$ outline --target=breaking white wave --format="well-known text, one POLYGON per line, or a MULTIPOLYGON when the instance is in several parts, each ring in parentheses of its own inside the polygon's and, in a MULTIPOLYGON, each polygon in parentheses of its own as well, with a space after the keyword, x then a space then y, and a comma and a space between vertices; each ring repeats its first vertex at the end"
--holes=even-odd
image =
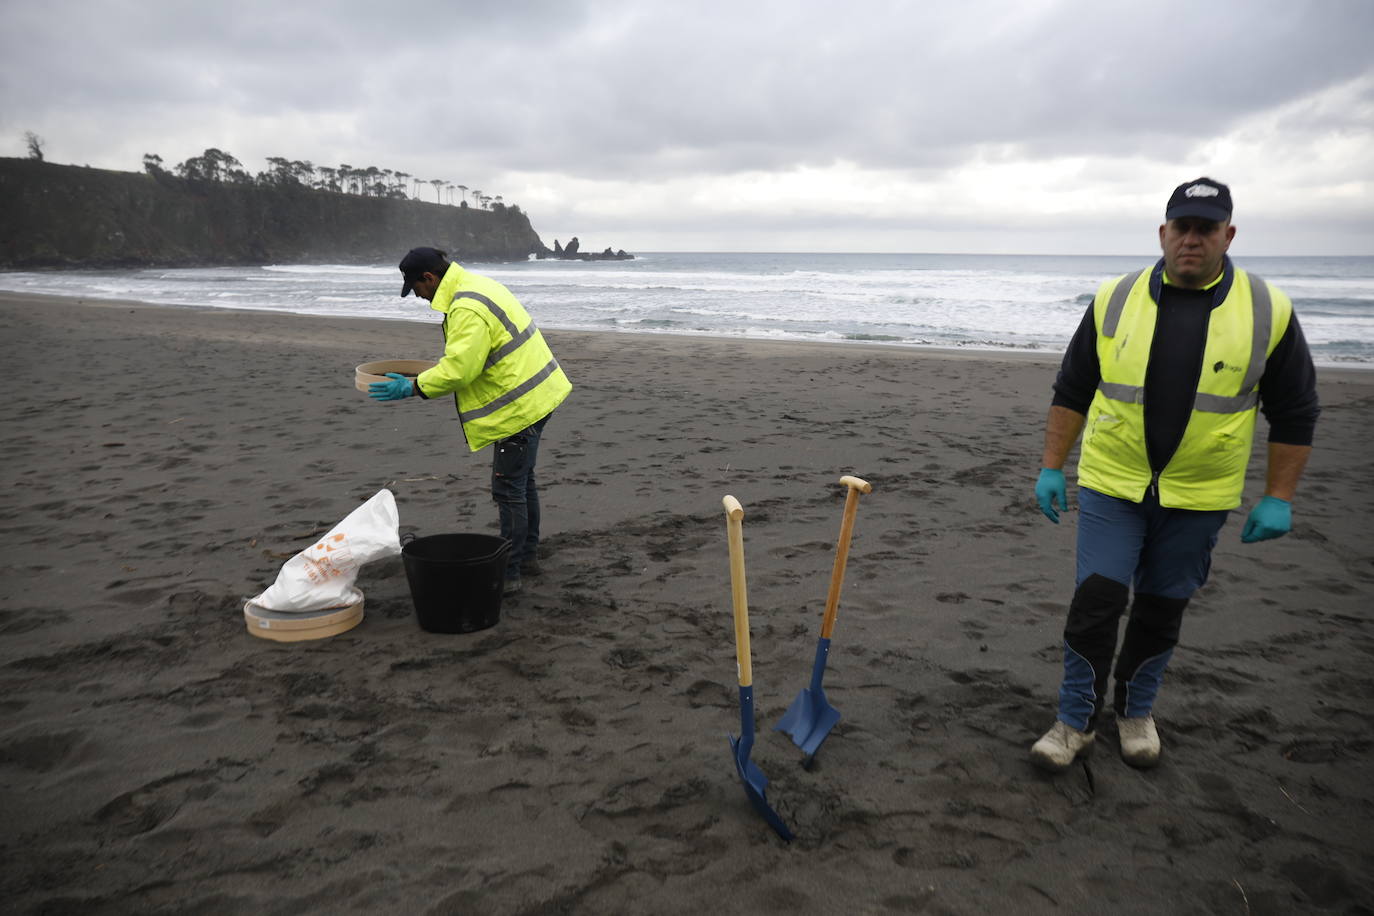
MULTIPOLYGON (((929 255, 850 255, 661 253, 621 262, 538 261, 470 266, 510 286, 543 327, 775 339, 876 342, 895 345, 1062 351, 1101 281, 1150 263, 1154 257, 1089 257, 929 255)), ((296 312, 309 315, 439 320, 424 301, 400 298, 399 272, 391 265, 322 264, 106 271, 0 272, 0 289, 175 305, 296 312)), ((1374 258, 1256 258, 1237 262, 1283 288, 1292 297, 1317 361, 1328 365, 1374 365, 1374 258)))

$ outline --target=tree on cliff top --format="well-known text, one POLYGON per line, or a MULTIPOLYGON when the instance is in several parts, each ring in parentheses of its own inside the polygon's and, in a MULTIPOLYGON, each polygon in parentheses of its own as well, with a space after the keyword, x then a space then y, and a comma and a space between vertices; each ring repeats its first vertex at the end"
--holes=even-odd
POLYGON ((231 155, 216 148, 209 148, 200 157, 191 157, 176 166, 176 174, 189 181, 202 181, 209 182, 230 181, 238 183, 247 183, 252 181, 251 177, 242 167, 241 162, 231 155))
POLYGON ((257 180, 258 184, 283 186, 288 185, 298 185, 304 187, 313 186, 316 167, 309 161, 288 160, 282 157, 266 157, 271 170, 259 174, 257 180))
POLYGON ((45 142, 40 136, 31 131, 26 131, 24 136, 28 152, 28 158, 40 161, 44 161, 43 146, 45 142))
MULTIPOLYGON (((468 208, 466 197, 470 192, 476 205, 486 210, 494 200, 497 206, 490 209, 511 209, 518 213, 520 208, 510 205, 502 208, 503 198, 486 196, 478 189, 440 179, 422 179, 405 172, 371 166, 360 168, 344 163, 335 168, 314 165, 309 161, 289 160, 283 157, 267 157, 268 169, 253 175, 246 171, 239 160, 225 151, 210 147, 202 155, 189 158, 169 171, 163 168, 163 159, 152 152, 143 155, 144 170, 154 178, 167 179, 172 174, 193 183, 229 183, 267 187, 298 187, 331 192, 404 200, 410 197, 420 201, 423 185, 428 184, 435 188, 436 203, 444 204, 444 191, 448 192, 448 204, 453 205, 453 189, 461 191, 459 207, 468 208)), ((28 132, 32 158, 41 159, 42 139, 28 132)))

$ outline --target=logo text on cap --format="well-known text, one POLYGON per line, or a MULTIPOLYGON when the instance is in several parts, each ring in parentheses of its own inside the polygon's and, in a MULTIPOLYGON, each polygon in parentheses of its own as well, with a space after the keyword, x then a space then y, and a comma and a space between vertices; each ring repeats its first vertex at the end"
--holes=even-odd
POLYGON ((1219 195, 1219 190, 1212 186, 1201 184, 1196 184, 1187 188, 1184 193, 1186 197, 1214 197, 1219 195))

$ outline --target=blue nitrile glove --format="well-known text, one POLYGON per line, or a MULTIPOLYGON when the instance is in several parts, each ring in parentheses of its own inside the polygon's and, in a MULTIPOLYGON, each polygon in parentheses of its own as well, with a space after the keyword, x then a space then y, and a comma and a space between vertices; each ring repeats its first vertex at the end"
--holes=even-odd
POLYGON ((1243 529, 1241 540, 1245 543, 1251 543, 1283 536, 1291 530, 1291 503, 1276 497, 1266 496, 1252 510, 1243 529))
POLYGON ((369 396, 374 399, 385 401, 397 400, 412 396, 414 392, 414 387, 411 380, 398 373, 385 373, 390 381, 382 382, 374 382, 369 384, 369 396))
POLYGON ((1041 510, 1048 519, 1057 524, 1059 520, 1059 514, 1055 507, 1055 502, 1057 498, 1059 509, 1067 509, 1066 479, 1061 469, 1042 468, 1034 490, 1041 510))

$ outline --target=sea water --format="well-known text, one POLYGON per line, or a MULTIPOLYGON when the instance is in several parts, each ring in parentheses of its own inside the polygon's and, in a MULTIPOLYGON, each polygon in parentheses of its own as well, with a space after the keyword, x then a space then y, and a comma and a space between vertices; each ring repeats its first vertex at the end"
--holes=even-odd
MULTIPOLYGON (((631 261, 588 262, 551 260, 465 265, 510 286, 543 328, 768 339, 871 342, 908 347, 936 346, 986 350, 1062 351, 1101 281, 1152 263, 1155 257, 747 253, 646 253, 631 261)), ((320 316, 375 317, 436 321, 426 302, 400 296, 400 277, 394 263, 203 268, 0 272, 0 290, 141 301, 157 304, 292 312, 320 316)), ((1237 264, 1271 281, 1291 296, 1318 365, 1374 367, 1374 257, 1237 258, 1237 264)))

